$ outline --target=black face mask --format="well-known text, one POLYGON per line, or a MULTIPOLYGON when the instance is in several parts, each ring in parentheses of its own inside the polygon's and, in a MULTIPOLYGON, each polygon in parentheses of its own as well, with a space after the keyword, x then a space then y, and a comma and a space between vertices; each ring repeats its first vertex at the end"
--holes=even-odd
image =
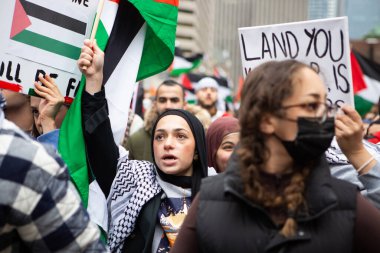
POLYGON ((335 129, 334 118, 327 118, 323 123, 319 123, 315 118, 309 118, 299 117, 297 121, 298 127, 298 132, 296 137, 294 141, 289 141, 281 140, 285 148, 289 154, 294 160, 295 163, 300 164, 317 159, 328 149, 335 134, 335 129))

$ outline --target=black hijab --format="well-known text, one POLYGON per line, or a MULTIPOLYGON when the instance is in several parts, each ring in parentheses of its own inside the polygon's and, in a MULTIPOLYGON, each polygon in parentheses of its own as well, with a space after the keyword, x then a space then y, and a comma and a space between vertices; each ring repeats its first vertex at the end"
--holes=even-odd
POLYGON ((161 114, 157 119, 152 129, 151 147, 152 149, 153 162, 157 169, 159 176, 165 181, 172 184, 185 188, 191 188, 192 192, 192 197, 194 197, 199 190, 202 178, 207 177, 208 173, 208 169, 207 164, 205 135, 203 126, 199 120, 192 114, 185 110, 179 109, 170 109, 161 114), (189 126, 193 134, 195 141, 195 145, 196 151, 198 155, 198 159, 193 161, 193 172, 192 176, 179 176, 171 175, 167 174, 160 170, 157 165, 154 158, 154 150, 153 146, 154 138, 154 133, 158 123, 160 119, 169 115, 175 115, 185 119, 189 126))

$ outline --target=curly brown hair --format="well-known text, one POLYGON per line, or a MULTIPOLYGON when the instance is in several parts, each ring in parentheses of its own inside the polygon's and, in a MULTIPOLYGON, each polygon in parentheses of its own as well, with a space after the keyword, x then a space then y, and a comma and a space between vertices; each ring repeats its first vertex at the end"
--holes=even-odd
POLYGON ((281 116, 282 112, 281 108, 282 102, 293 94, 293 85, 295 81, 297 73, 303 68, 309 68, 308 66, 300 62, 293 60, 287 60, 285 61, 273 61, 265 63, 256 68, 250 72, 245 81, 242 93, 242 100, 239 113, 239 120, 241 127, 241 146, 238 152, 240 159, 241 175, 244 186, 244 193, 250 200, 260 204, 267 208, 278 207, 285 207, 288 213, 288 217, 280 233, 287 237, 294 235, 297 225, 294 217, 297 211, 304 202, 304 198, 305 180, 309 172, 308 168, 297 169, 293 170, 290 181, 281 195, 275 193, 267 188, 260 180, 260 172, 271 155, 266 144, 266 136, 260 131, 260 125, 264 115, 268 114, 281 116))

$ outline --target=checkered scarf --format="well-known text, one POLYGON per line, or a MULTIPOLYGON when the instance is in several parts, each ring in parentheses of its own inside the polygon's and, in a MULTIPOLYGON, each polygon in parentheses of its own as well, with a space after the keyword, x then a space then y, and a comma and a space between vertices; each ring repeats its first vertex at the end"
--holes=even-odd
POLYGON ((325 153, 328 163, 333 165, 342 164, 350 164, 350 163, 347 158, 343 153, 340 148, 336 140, 336 138, 335 137, 330 145, 330 146, 325 153))
MULTIPOLYGON (((334 138, 330 146, 326 152, 325 151, 326 158, 330 166, 351 164, 348 159, 344 154, 340 147, 339 146, 335 137, 334 138)), ((371 143, 365 140, 363 140, 363 144, 364 146, 370 154, 376 157, 379 157, 379 146, 371 143)))
POLYGON ((108 245, 109 249, 113 252, 121 253, 123 247, 123 243, 135 228, 136 221, 142 208, 148 201, 161 192, 161 188, 156 179, 156 175, 154 165, 148 161, 128 160, 126 156, 119 161, 117 174, 113 182, 108 200, 112 219, 111 221, 108 245))

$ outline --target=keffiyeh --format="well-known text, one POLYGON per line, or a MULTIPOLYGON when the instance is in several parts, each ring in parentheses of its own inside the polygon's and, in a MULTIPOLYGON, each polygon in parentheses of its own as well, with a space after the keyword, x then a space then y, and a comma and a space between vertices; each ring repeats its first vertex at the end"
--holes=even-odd
MULTIPOLYGON (((119 161, 117 173, 112 185, 108 200, 112 219, 110 225, 108 246, 112 252, 122 252, 124 242, 134 230, 137 219, 142 209, 147 202, 160 193, 165 192, 165 198, 187 198, 186 203, 191 201, 192 198, 199 189, 201 183, 201 179, 208 175, 208 171, 206 153, 205 137, 203 127, 197 118, 188 112, 183 110, 168 110, 159 116, 153 128, 154 133, 158 121, 163 117, 170 115, 176 115, 185 119, 193 133, 196 144, 196 149, 199 158, 193 161, 193 175, 190 177, 170 175, 166 174, 162 171, 154 164, 147 161, 129 160, 127 156, 123 157, 119 161), (191 188, 186 190, 184 195, 181 193, 173 196, 169 195, 170 189, 176 189, 191 188)), ((164 219, 162 224, 160 225, 161 229, 160 236, 154 239, 162 238, 164 219)), ((161 212, 166 214, 165 209, 161 208, 161 212)), ((172 203, 167 206, 164 201, 164 207, 170 207, 172 203)), ((179 209, 179 214, 181 214, 182 209, 179 209)), ((153 150, 153 139, 151 143, 153 150)))
POLYGON ((143 207, 148 201, 161 192, 161 188, 156 179, 155 169, 153 164, 147 161, 128 160, 127 155, 119 161, 117 174, 113 182, 108 200, 112 219, 110 227, 108 246, 112 252, 121 252, 122 250, 124 241, 133 231, 139 214, 143 207))

